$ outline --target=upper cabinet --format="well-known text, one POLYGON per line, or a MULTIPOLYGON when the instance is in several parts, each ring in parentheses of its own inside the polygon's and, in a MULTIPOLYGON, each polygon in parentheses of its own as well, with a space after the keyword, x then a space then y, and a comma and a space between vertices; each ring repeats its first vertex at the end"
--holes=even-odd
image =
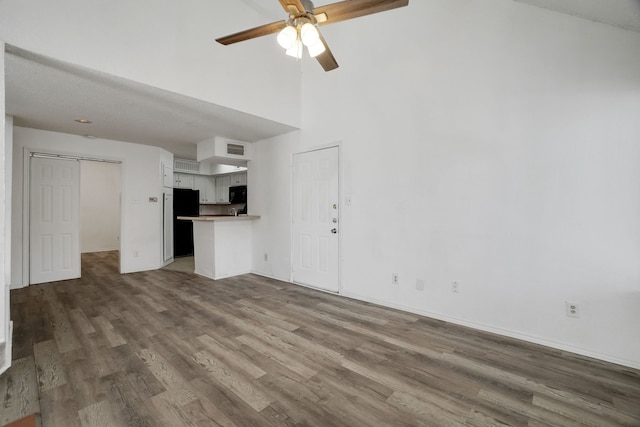
POLYGON ((194 189, 199 191, 200 204, 212 204, 216 203, 216 193, 215 178, 211 176, 201 175, 197 175, 195 178, 194 189))
POLYGON ((173 183, 174 188, 194 189, 194 181, 195 183, 194 175, 181 173, 173 173, 173 183))
POLYGON ((172 167, 164 163, 162 163, 162 183, 163 187, 172 187, 174 186, 174 182, 173 169, 172 167))
POLYGON ((230 175, 230 186, 247 185, 247 174, 245 173, 238 173, 240 174, 236 174, 230 175))
POLYGON ((224 176, 220 176, 215 178, 215 185, 216 203, 229 203, 229 198, 230 176, 228 175, 224 176))

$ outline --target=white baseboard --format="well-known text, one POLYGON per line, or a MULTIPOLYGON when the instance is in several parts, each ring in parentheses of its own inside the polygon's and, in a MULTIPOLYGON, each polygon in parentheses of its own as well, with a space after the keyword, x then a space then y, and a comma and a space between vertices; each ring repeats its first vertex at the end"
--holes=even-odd
POLYGON ((294 284, 291 282, 287 279, 285 279, 271 275, 261 272, 253 270, 249 273, 252 274, 275 280, 283 281, 284 282, 294 284))
POLYGON ((12 347, 11 345, 12 341, 13 323, 11 320, 9 323, 9 332, 7 341, 3 343, 0 343, 0 361, 1 363, 0 368, 0 375, 4 372, 11 366, 12 352, 12 347))
POLYGON ((24 288, 29 286, 29 284, 27 283, 15 283, 10 285, 10 290, 14 290, 24 288))

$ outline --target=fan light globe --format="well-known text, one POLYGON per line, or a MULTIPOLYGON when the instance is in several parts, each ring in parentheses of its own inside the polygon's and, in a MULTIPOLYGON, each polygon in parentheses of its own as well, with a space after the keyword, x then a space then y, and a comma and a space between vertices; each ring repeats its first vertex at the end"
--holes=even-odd
POLYGON ((300 29, 300 33, 301 39, 304 45, 308 47, 314 45, 318 42, 319 38, 319 32, 313 24, 309 23, 305 23, 300 29))
POLYGON ((318 40, 316 43, 307 47, 308 51, 310 57, 315 57, 324 52, 325 52, 326 48, 324 44, 323 44, 321 40, 318 40))
POLYGON ((277 40, 280 46, 285 49, 291 49, 294 45, 297 39, 297 32, 295 28, 291 26, 288 26, 281 30, 277 37, 277 40))
POLYGON ((302 58, 303 46, 302 42, 300 40, 296 39, 293 44, 292 47, 286 50, 286 55, 293 57, 297 59, 301 59, 302 58))

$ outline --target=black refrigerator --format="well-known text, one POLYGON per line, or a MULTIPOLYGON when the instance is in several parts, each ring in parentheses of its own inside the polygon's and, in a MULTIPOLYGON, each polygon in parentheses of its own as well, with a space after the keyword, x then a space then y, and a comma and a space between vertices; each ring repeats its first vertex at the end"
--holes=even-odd
POLYGON ((199 216, 199 191, 187 189, 173 189, 173 196, 174 230, 174 257, 191 256, 194 254, 193 232, 193 222, 186 220, 177 220, 178 216, 199 216))

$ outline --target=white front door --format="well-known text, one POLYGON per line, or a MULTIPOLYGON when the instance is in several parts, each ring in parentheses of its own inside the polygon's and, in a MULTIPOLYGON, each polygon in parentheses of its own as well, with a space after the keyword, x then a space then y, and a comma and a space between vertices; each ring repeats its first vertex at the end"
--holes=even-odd
POLYGON ((30 167, 30 284, 72 279, 80 277, 80 233, 79 202, 80 190, 79 161, 58 159, 32 157, 30 167))
POLYGON ((335 292, 339 292, 339 221, 339 151, 337 146, 325 149, 298 154, 293 156, 293 253, 292 280, 297 283, 335 292))

